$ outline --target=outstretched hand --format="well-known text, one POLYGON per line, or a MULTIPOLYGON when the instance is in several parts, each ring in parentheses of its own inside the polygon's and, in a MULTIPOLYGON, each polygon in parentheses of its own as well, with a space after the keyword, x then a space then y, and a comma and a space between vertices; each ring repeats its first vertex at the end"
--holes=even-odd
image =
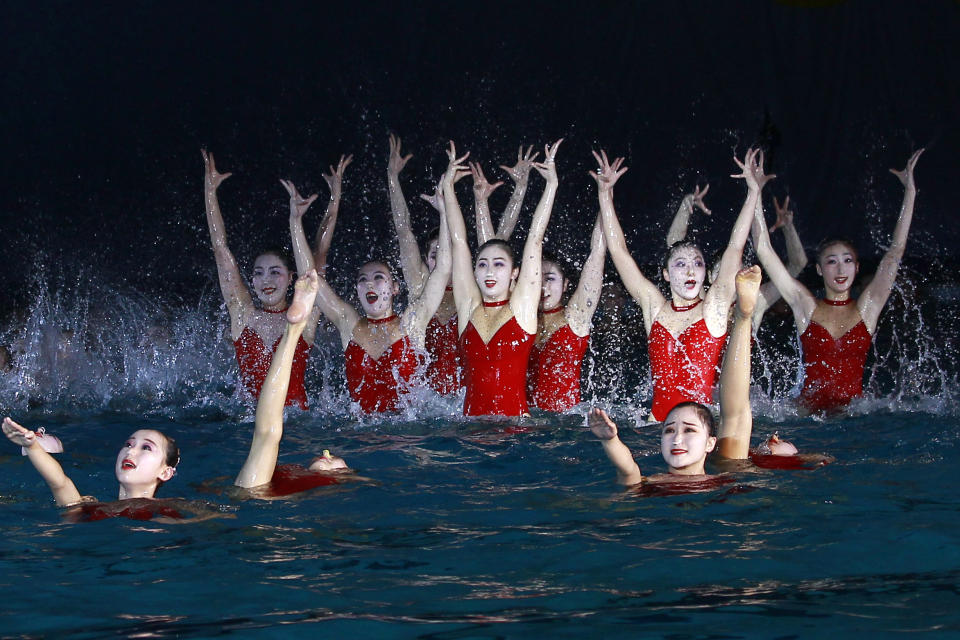
POLYGON ((290 196, 290 214, 291 218, 298 218, 302 217, 309 207, 317 198, 319 194, 313 194, 307 198, 303 198, 298 192, 296 188, 292 182, 288 180, 280 179, 281 184, 285 187, 290 196))
POLYGON ((612 421, 604 410, 597 408, 592 408, 588 414, 588 424, 591 430, 596 437, 602 440, 610 440, 618 436, 618 430, 616 424, 612 421))
POLYGON ((458 158, 454 143, 451 139, 447 152, 448 158, 448 166, 443 179, 444 185, 450 187, 465 176, 470 174, 470 169, 465 163, 470 154, 469 152, 458 158))
POLYGON ((734 162, 743 170, 738 174, 730 174, 734 178, 743 178, 747 182, 748 188, 755 190, 760 191, 768 181, 775 178, 776 174, 764 174, 764 154, 762 150, 754 148, 748 150, 746 154, 743 162, 734 156, 734 162))
POLYGON ((473 191, 477 200, 486 200, 499 187, 504 184, 502 180, 495 183, 491 184, 487 181, 480 165, 478 162, 469 163, 471 173, 473 180, 473 191))
POLYGON ((413 156, 413 154, 401 155, 401 139, 397 136, 391 133, 389 136, 390 153, 388 163, 388 172, 392 175, 396 176, 400 173, 407 163, 413 156))
POLYGON ((709 189, 709 184, 706 184, 702 191, 700 189, 698 184, 695 188, 695 190, 691 196, 691 206, 694 208, 699 208, 707 215, 712 215, 711 210, 705 206, 704 198, 709 189))
POLYGON ((518 153, 518 159, 516 165, 509 167, 505 165, 500 165, 500 167, 509 174, 516 184, 524 182, 528 179, 530 169, 533 167, 533 164, 540 152, 533 152, 533 145, 530 145, 525 151, 521 144, 518 153))
POLYGON ((904 170, 900 171, 891 168, 890 172, 898 178, 907 190, 914 190, 916 189, 913 172, 916 164, 920 156, 926 149, 922 148, 913 153, 909 159, 904 170))
POLYGON ((427 202, 438 212, 443 216, 445 215, 445 206, 442 189, 442 184, 437 184, 433 194, 421 194, 420 198, 427 202))
POLYGON ((794 212, 790 206, 790 197, 787 195, 782 204, 778 201, 775 195, 773 199, 776 216, 776 222, 768 229, 771 234, 777 229, 793 223, 794 212))
POLYGON ((346 168, 352 161, 353 157, 351 153, 350 155, 341 155, 338 163, 336 167, 330 165, 330 174, 321 174, 330 189, 330 200, 339 200, 342 192, 342 180, 346 168))
POLYGON ((232 175, 231 171, 223 174, 217 172, 214 159, 213 153, 208 153, 206 149, 201 149, 201 153, 203 157, 205 166, 205 186, 208 191, 216 191, 220 184, 232 175))
POLYGON ((23 427, 15 422, 9 417, 5 417, 2 424, 2 428, 3 432, 10 441, 17 445, 29 448, 36 441, 36 433, 23 427))
POLYGON ((564 140, 561 138, 551 145, 547 143, 544 148, 545 158, 543 162, 535 162, 531 165, 549 182, 557 182, 556 164, 555 161, 556 153, 560 145, 564 140))
POLYGON ((612 190, 619 177, 626 173, 629 167, 623 167, 624 157, 617 157, 611 165, 604 150, 600 150, 599 155, 595 150, 592 153, 598 164, 598 168, 596 172, 592 171, 587 172, 597 181, 599 192, 607 192, 612 190))

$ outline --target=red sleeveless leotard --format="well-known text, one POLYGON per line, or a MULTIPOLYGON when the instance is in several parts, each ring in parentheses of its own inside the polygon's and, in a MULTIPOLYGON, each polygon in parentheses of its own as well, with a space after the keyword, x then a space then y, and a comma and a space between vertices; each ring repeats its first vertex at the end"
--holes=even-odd
POLYGON ((660 322, 654 322, 648 338, 648 345, 654 388, 652 414, 657 421, 662 421, 676 404, 686 401, 711 403, 714 383, 721 358, 726 342, 726 334, 716 338, 709 333, 705 320, 701 319, 686 328, 676 339, 660 322))
POLYGON ((436 317, 432 318, 426 329, 425 340, 425 348, 431 359, 425 373, 428 386, 441 395, 448 395, 457 392, 462 386, 460 349, 458 339, 458 319, 455 313, 445 324, 441 324, 436 317))
POLYGON ((531 404, 541 409, 558 412, 566 411, 580 402, 580 381, 582 361, 589 343, 589 336, 577 336, 570 328, 569 324, 565 324, 552 333, 543 345, 538 346, 535 342, 531 350, 528 374, 528 396, 531 404))
POLYGON ((422 363, 420 358, 410 343, 410 336, 405 336, 395 342, 377 359, 372 358, 359 344, 351 340, 345 351, 346 379, 351 398, 360 405, 361 410, 367 413, 378 413, 398 410, 400 406, 400 395, 407 393, 415 383, 415 376, 422 363))
MULTIPOLYGON (((272 358, 282 338, 277 339, 272 348, 268 349, 260 336, 249 327, 244 327, 242 334, 234 343, 241 381, 251 395, 256 399, 259 395, 271 363, 272 358)), ((301 336, 297 343, 292 364, 289 385, 285 404, 288 406, 295 405, 302 409, 307 410, 307 399, 304 384, 304 379, 310 347, 301 336)))
POLYGON ((812 320, 805 331, 800 337, 805 375, 801 396, 801 403, 812 411, 833 410, 843 408, 854 398, 861 395, 865 363, 872 339, 862 320, 842 336, 835 340, 825 328, 812 320))
POLYGON ((511 317, 485 345, 471 321, 460 338, 466 394, 464 405, 464 415, 495 415, 518 416, 529 412, 526 397, 526 381, 528 361, 535 336, 524 331, 517 322, 515 317, 511 317))

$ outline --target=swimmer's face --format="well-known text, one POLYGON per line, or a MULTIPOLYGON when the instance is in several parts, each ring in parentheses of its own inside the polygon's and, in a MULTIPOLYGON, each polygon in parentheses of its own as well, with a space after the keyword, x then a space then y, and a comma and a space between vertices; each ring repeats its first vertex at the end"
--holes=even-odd
POLYGON ((662 425, 661 436, 661 452, 672 473, 687 475, 698 475, 704 473, 704 464, 707 454, 715 448, 717 438, 709 435, 707 427, 702 421, 696 410, 689 405, 671 411, 662 425))
POLYGON ((282 259, 273 254, 262 254, 255 259, 252 282, 255 293, 265 308, 283 307, 286 303, 286 293, 292 281, 293 275, 282 259))
POLYGON ((436 266, 438 248, 439 244, 439 238, 435 238, 429 242, 427 249, 426 259, 425 261, 428 268, 431 273, 435 270, 436 266))
POLYGON ((513 282, 519 274, 519 268, 514 266, 511 256, 504 247, 497 245, 491 245, 486 247, 478 254, 475 265, 475 278, 484 299, 488 301, 499 301, 509 298, 513 282))
POLYGON ((568 283, 558 265, 550 261, 543 261, 542 266, 542 288, 540 304, 541 311, 549 311, 555 309, 561 305, 563 295, 568 283))
POLYGON ((154 430, 138 430, 129 436, 117 456, 115 467, 115 473, 118 480, 121 484, 134 489, 134 493, 139 493, 135 488, 155 486, 158 480, 165 482, 172 478, 175 473, 175 469, 167 464, 166 437, 162 434, 154 430))
POLYGON ((852 286, 859 269, 859 265, 855 251, 845 243, 834 243, 824 247, 819 256, 816 267, 818 275, 823 277, 825 288, 836 293, 848 292, 852 286))
POLYGON ((350 470, 343 458, 327 454, 314 458, 309 467, 309 471, 320 472, 324 472, 350 470))
POLYGON ((380 262, 370 262, 362 266, 358 273, 356 288, 362 309, 367 317, 375 319, 380 319, 388 317, 393 314, 393 297, 399 293, 399 286, 394 279, 391 272, 387 266, 380 262))
POLYGON ((670 255, 667 264, 667 268, 663 270, 663 278, 670 283, 671 291, 684 300, 691 301, 696 300, 700 295, 706 273, 706 265, 702 253, 694 247, 684 246, 676 248, 670 255))

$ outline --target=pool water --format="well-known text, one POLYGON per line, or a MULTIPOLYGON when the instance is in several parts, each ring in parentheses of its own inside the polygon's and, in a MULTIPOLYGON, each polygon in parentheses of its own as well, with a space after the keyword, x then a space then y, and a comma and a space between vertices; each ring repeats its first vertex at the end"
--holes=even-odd
MULTIPOLYGON (((829 452, 837 461, 820 469, 735 474, 733 482, 699 494, 651 497, 618 486, 600 446, 583 425, 587 404, 564 416, 538 414, 522 423, 464 419, 454 401, 419 395, 403 417, 361 419, 353 414, 343 391, 337 339, 322 333, 308 380, 312 410, 288 412, 280 463, 306 463, 325 448, 345 457, 360 479, 280 501, 250 500, 229 488, 248 451, 252 429, 251 409, 233 395, 233 354, 218 333, 223 321, 210 300, 170 313, 137 296, 120 296, 93 331, 70 301, 87 299, 83 293, 70 299, 43 294, 13 338, 26 344, 19 371, 0 378, 4 411, 28 427, 44 426, 62 439, 67 450, 59 459, 82 493, 115 498, 114 457, 127 435, 137 428, 156 428, 176 436, 183 454, 177 475, 159 495, 207 502, 220 516, 199 523, 173 525, 117 519, 81 524, 66 524, 30 463, 9 442, 0 447, 0 593, 0 637, 328 637, 345 633, 357 638, 634 638, 845 637, 857 632, 871 638, 921 632, 960 636, 960 500, 957 490, 960 426, 950 332, 913 342, 881 330, 867 377, 868 395, 843 416, 827 419, 799 416, 782 388, 771 389, 769 372, 783 363, 764 354, 763 336, 754 371, 755 442, 776 430, 806 452, 829 452), (87 337, 81 346, 59 328, 87 337)), ((595 361, 588 362, 588 395, 610 409, 645 473, 664 472, 656 427, 641 424, 650 393, 642 362, 626 366, 620 353, 620 379, 595 361)))
MULTIPOLYGON (((819 470, 748 473, 711 492, 651 499, 616 486, 602 450, 576 415, 535 418, 519 430, 494 423, 440 418, 362 423, 345 416, 289 415, 281 462, 305 462, 324 447, 343 455, 365 480, 320 489, 292 500, 248 501, 226 490, 244 459, 252 427, 250 420, 144 418, 102 413, 43 421, 69 448, 61 458, 82 492, 112 499, 116 488, 112 467, 117 448, 129 431, 144 426, 176 432, 184 453, 179 472, 163 493, 218 504, 224 517, 189 525, 164 525, 120 519, 78 525, 62 523, 45 486, 18 451, 4 451, 2 501, 4 542, 0 556, 0 582, 6 595, 0 618, 2 636, 105 637, 211 637, 234 631, 242 637, 324 637, 341 632, 364 638, 387 637, 816 637, 827 634, 960 631, 960 501, 954 489, 958 462, 958 420, 919 412, 887 411, 823 422, 800 418, 774 424, 759 417, 758 433, 778 429, 805 450, 829 451, 838 461, 819 470)), ((623 435, 644 470, 663 471, 657 436, 648 426, 623 435)))

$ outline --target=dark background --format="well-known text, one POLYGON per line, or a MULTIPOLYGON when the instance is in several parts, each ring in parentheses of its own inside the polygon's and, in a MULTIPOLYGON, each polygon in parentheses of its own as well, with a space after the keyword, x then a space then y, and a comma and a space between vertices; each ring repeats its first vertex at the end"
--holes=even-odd
MULTIPOLYGON (((591 2, 572 10, 553 2, 495 3, 213 3, 2 3, 3 91, 2 280, 7 304, 27 295, 37 272, 82 271, 123 286, 193 299, 216 280, 203 211, 201 146, 216 152, 219 169, 235 173, 219 190, 231 244, 246 272, 258 247, 287 241, 286 195, 276 179, 290 178, 306 193, 327 191, 320 174, 343 152, 356 155, 347 175, 331 276, 346 280, 363 257, 393 250, 385 182, 388 131, 396 132, 415 156, 401 177, 419 231, 434 225, 433 215, 414 201, 442 172, 448 138, 483 162, 491 181, 505 177, 495 165, 514 163, 517 146, 567 137, 558 156, 561 186, 548 243, 577 259, 584 254, 596 205, 589 150, 600 147, 626 157, 630 170, 617 186, 617 201, 632 250, 642 264, 658 261, 670 215, 684 192, 709 180, 713 219, 695 219, 709 251, 724 243, 745 191, 730 157, 761 141, 770 149, 772 170, 779 174, 770 191, 796 199, 798 230, 809 248, 827 234, 851 236, 868 262, 889 239, 903 190, 887 168, 902 168, 912 149, 927 146, 916 173, 920 192, 908 254, 913 261, 953 264, 960 238, 951 184, 957 179, 960 3, 951 1, 750 2, 591 2)), ((534 173, 526 209, 535 205, 543 181, 534 173)), ((931 281, 950 281, 955 269, 930 271, 931 281)), ((323 209, 317 204, 305 223, 311 234, 323 209)), ((491 200, 498 212, 510 193, 505 186, 491 200)))

